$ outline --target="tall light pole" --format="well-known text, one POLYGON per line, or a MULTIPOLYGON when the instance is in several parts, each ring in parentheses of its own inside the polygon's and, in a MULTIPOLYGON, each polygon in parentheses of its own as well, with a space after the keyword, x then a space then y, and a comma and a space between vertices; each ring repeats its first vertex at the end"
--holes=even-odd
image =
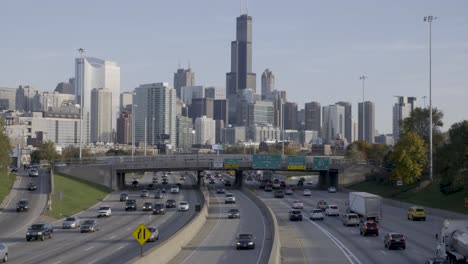
POLYGON ((280 97, 281 103, 281 121, 282 143, 282 156, 286 155, 285 154, 285 144, 284 125, 284 104, 281 98, 280 97))
POLYGON ((154 131, 155 119, 154 114, 153 112, 152 123, 152 136, 151 134, 152 142, 152 150, 153 148, 152 152, 154 156, 154 131))
POLYGON ((145 141, 144 146, 144 155, 146 158, 147 150, 147 118, 145 115, 144 130, 145 128, 144 135, 145 139, 143 140, 145 141))
POLYGON ((366 141, 365 132, 365 106, 364 95, 365 81, 367 78, 367 77, 363 75, 358 79, 362 80, 362 135, 363 141, 366 141))
POLYGON ((429 25, 429 151, 430 155, 429 160, 430 158, 429 171, 429 175, 431 182, 433 179, 433 126, 432 122, 433 117, 432 108, 432 42, 432 22, 438 18, 431 15, 424 17, 423 21, 428 23, 429 25))
POLYGON ((83 106, 84 90, 84 58, 83 54, 85 51, 85 49, 79 47, 78 52, 80 53, 81 61, 80 59, 81 67, 80 85, 79 90, 80 88, 80 129, 79 148, 79 158, 80 162, 82 158, 82 133, 83 127, 82 129, 83 118, 84 104, 83 106))
POLYGON ((135 93, 133 93, 132 108, 132 161, 134 161, 135 147, 135 121, 136 117, 135 112, 135 108, 139 105, 137 105, 134 103, 135 93))

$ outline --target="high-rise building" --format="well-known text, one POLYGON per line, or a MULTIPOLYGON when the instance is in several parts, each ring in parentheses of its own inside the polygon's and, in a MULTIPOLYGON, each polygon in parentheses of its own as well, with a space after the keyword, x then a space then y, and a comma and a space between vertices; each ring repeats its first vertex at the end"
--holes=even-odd
POLYGON ((125 111, 132 111, 133 96, 132 92, 124 92, 120 94, 120 111, 121 113, 125 111))
POLYGON ((146 135, 147 145, 168 144, 175 146, 176 142, 176 94, 175 89, 169 87, 168 83, 153 83, 141 85, 135 89, 135 94, 133 99, 135 116, 135 142, 145 142, 145 133, 146 135))
POLYGON ((319 135, 321 132, 321 107, 320 103, 316 102, 308 102, 310 103, 305 103, 304 114, 305 131, 306 130, 310 130, 319 131, 319 135))
POLYGON ((298 107, 297 103, 291 102, 286 102, 284 105, 284 129, 290 130, 294 130, 298 129, 297 123, 298 124, 297 118, 298 116, 298 107))
POLYGON ((204 116, 213 119, 214 115, 213 114, 214 104, 214 100, 211 98, 194 98, 193 100, 192 98, 192 103, 189 108, 189 117, 191 117, 193 121, 195 123, 195 119, 204 116))
POLYGON ((181 98, 181 88, 185 86, 194 86, 195 84, 195 73, 193 72, 192 71, 190 67, 187 69, 179 68, 174 74, 174 88, 176 92, 177 97, 181 98))
POLYGON ((393 107, 393 139, 395 143, 398 142, 400 134, 400 124, 405 118, 409 117, 413 110, 414 110, 416 103, 416 97, 397 96, 397 101, 393 107))
POLYGON ((227 123, 228 125, 228 117, 229 101, 226 99, 216 99, 214 100, 213 113, 213 119, 216 120, 223 120, 225 127, 227 123))
POLYGON ((237 126, 235 127, 225 127, 222 131, 222 142, 225 144, 236 144, 242 141, 246 141, 246 136, 247 130, 246 132, 246 127, 241 126, 237 126))
POLYGON ((394 145, 394 141, 393 136, 392 134, 386 134, 388 135, 382 134, 381 135, 375 136, 375 143, 378 144, 384 144, 389 146, 393 146, 394 145))
POLYGON ((304 130, 305 128, 305 109, 300 109, 297 113, 297 128, 300 130, 304 130))
POLYGON ((350 143, 352 142, 352 106, 350 102, 346 102, 340 101, 342 102, 337 102, 336 105, 339 105, 344 107, 345 111, 344 115, 345 121, 344 138, 346 138, 349 144, 350 143))
POLYGON ((117 120, 117 143, 122 144, 132 144, 132 113, 130 112, 124 111, 119 114, 119 118, 117 120))
POLYGON ((223 87, 216 87, 210 86, 212 87, 206 87, 205 90, 205 97, 207 98, 211 98, 215 100, 227 99, 226 98, 225 88, 223 87))
POLYGON ((259 143, 265 141, 276 141, 280 140, 281 132, 281 130, 277 127, 276 127, 269 125, 254 125, 256 126, 249 127, 249 132, 247 138, 253 141, 253 142, 257 142, 259 143))
POLYGON ((211 118, 205 117, 207 116, 203 116, 198 118, 195 120, 195 144, 200 145, 210 145, 215 144, 216 136, 216 121, 211 118))
POLYGON ((16 110, 20 111, 21 112, 37 112, 41 111, 41 107, 40 94, 39 90, 30 86, 24 86, 20 85, 16 90, 16 110))
POLYGON ((81 105, 83 113, 83 125, 82 129, 83 133, 83 141, 85 144, 91 140, 90 136, 91 112, 91 93, 92 89, 106 88, 111 92, 112 110, 109 114, 111 119, 111 127, 116 128, 116 118, 119 111, 120 79, 120 66, 115 62, 89 57, 75 58, 75 76, 76 84, 75 88, 76 99, 76 103, 81 105), (83 105, 80 104, 83 100, 83 105))
POLYGON ((41 111, 52 111, 52 109, 55 109, 60 108, 64 106, 70 106, 74 105, 75 101, 75 96, 76 95, 72 94, 53 92, 43 92, 41 96, 41 111))
POLYGON ((192 104, 192 100, 195 99, 201 98, 205 98, 205 90, 203 86, 184 86, 182 87, 181 88, 181 92, 180 99, 188 106, 190 106, 192 104))
POLYGON ((345 107, 338 105, 330 105, 325 107, 324 105, 322 115, 323 113, 323 122, 322 126, 323 130, 322 135, 328 142, 332 142, 336 139, 344 137, 345 129, 345 107))
POLYGON ((247 104, 248 110, 247 122, 247 126, 251 127, 257 125, 267 125, 272 126, 274 121, 274 106, 272 102, 268 101, 256 101, 255 103, 247 104))
POLYGON ((368 101, 364 101, 364 107, 362 102, 358 104, 358 129, 359 133, 358 138, 361 141, 366 141, 369 143, 374 143, 375 135, 375 103, 368 101), (365 109, 363 113, 363 108, 365 109))
POLYGON ((65 82, 61 82, 59 83, 58 83, 54 91, 58 93, 65 94, 74 94, 74 92, 70 83, 65 82))
POLYGON ((91 137, 91 142, 112 142, 112 124, 111 117, 110 113, 112 112, 112 92, 108 89, 103 88, 99 89, 95 88, 91 90, 91 132, 90 130, 91 137))
POLYGON ((191 118, 184 116, 177 116, 176 119, 176 132, 177 130, 176 144, 179 153, 191 153, 191 151, 193 143, 192 139, 193 129, 193 123, 191 118))
POLYGON ((271 93, 275 90, 275 77, 273 73, 269 69, 265 69, 261 77, 261 90, 262 100, 264 100, 268 98, 271 93))
POLYGON ((358 133, 359 129, 358 128, 358 124, 354 118, 353 117, 352 124, 352 141, 349 143, 351 143, 358 140, 358 133))
POLYGON ((217 144, 221 144, 222 142, 222 134, 224 127, 225 129, 225 124, 223 120, 215 120, 215 143, 217 144))
POLYGON ((17 92, 15 88, 12 88, 0 87, 0 111, 5 110, 16 110, 16 96, 17 92))

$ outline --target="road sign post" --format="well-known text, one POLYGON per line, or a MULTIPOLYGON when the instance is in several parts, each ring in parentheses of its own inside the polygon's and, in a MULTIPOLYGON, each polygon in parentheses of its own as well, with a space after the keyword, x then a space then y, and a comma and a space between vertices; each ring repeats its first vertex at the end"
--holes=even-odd
POLYGON ((268 155, 260 154, 254 154, 252 158, 252 168, 255 169, 270 169, 272 170, 277 169, 281 169, 281 155, 279 154, 268 155))
POLYGON ((288 170, 304 170, 306 169, 305 162, 305 156, 288 156, 288 170))
POLYGON ((143 254, 143 246, 150 237, 151 236, 151 232, 148 229, 144 224, 140 224, 134 231, 132 234, 133 236, 137 241, 140 245, 140 255, 142 258, 143 254))

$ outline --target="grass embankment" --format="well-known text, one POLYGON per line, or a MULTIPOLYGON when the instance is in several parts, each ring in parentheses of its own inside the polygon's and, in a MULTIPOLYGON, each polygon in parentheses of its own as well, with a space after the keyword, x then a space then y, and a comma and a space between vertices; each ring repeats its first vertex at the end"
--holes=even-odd
POLYGON ((428 207, 438 208, 459 213, 468 214, 468 208, 465 208, 463 199, 468 198, 468 189, 451 195, 445 195, 439 191, 439 183, 436 179, 433 183, 418 192, 413 192, 411 187, 415 187, 416 186, 400 187, 380 184, 374 181, 368 181, 351 186, 349 189, 360 191, 368 192, 380 195, 384 197, 428 207))
POLYGON ((1 172, 0 175, 0 203, 3 202, 4 198, 8 195, 13 185, 16 178, 16 174, 12 173, 5 172, 1 172))
POLYGON ((46 211, 46 215, 58 219, 73 215, 79 212, 87 209, 100 201, 112 191, 109 188, 90 182, 69 177, 56 173, 54 174, 55 194, 51 194, 52 204, 52 211, 46 211), (59 200, 58 193, 63 192, 63 200, 59 200))

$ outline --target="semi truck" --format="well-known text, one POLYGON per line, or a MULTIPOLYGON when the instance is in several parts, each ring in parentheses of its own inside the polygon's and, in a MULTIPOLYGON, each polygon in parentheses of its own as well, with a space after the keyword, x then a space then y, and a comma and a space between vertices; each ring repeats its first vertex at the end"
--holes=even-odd
POLYGON ((361 219, 366 220, 373 220, 377 222, 382 219, 382 210, 381 206, 382 202, 382 197, 374 194, 363 192, 349 192, 349 199, 347 203, 348 207, 347 212, 350 213, 355 213, 359 215, 361 219))
POLYGON ((468 264, 468 220, 450 220, 446 219, 443 223, 443 226, 440 232, 440 234, 436 234, 437 246, 437 257, 447 260, 449 263, 460 264, 468 264))

